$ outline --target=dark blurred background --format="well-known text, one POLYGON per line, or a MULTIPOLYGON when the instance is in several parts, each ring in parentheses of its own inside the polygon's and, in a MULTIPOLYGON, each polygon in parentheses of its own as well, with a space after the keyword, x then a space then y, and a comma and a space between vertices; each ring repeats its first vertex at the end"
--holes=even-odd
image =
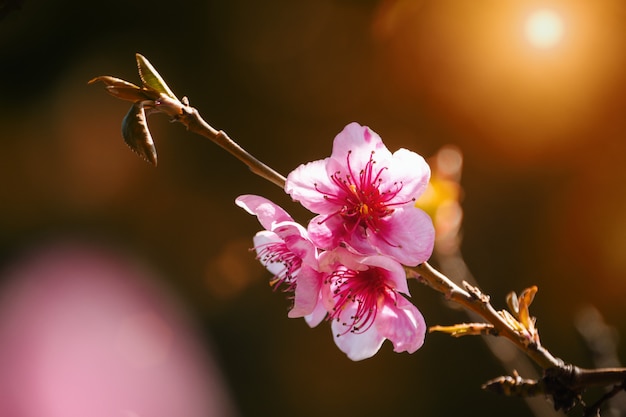
MULTIPOLYGON (((403 0, 133 1, 112 0, 105 2, 27 0, 0 20, 0 259, 5 295, 16 284, 10 272, 43 249, 69 241, 150 266, 161 292, 176 299, 213 362, 234 416, 369 416, 532 415, 522 400, 505 398, 480 390, 482 382, 513 370, 501 367, 478 337, 454 340, 438 334, 429 335, 423 348, 413 355, 394 354, 388 342, 374 358, 353 364, 334 345, 327 322, 312 330, 303 321, 286 318, 289 302, 268 287, 268 275, 248 250, 259 224, 232 203, 239 194, 252 193, 272 198, 304 223, 310 217, 274 186, 258 178, 213 144, 156 114, 149 121, 160 159, 156 169, 132 154, 121 139, 120 124, 129 106, 86 82, 97 75, 111 75, 139 83, 133 53, 140 52, 152 62, 179 98, 186 95, 211 125, 226 132, 257 157, 285 175, 301 163, 329 155, 334 137, 351 120, 369 126, 382 136, 391 151, 403 146, 428 157, 447 144, 455 145, 463 152, 463 256, 483 289, 501 309, 506 293, 533 285, 540 287, 533 309, 543 342, 555 355, 582 366, 594 366, 591 353, 575 326, 580 311, 592 305, 620 333, 625 335, 626 259, 626 116, 626 4, 620 0, 521 1, 403 0), (528 19, 543 8, 553 13, 538 29, 528 28, 528 19)), ((413 282, 412 297, 430 325, 456 323, 467 319, 432 291, 413 282)), ((129 407, 121 417, 144 417, 139 406, 129 407)))

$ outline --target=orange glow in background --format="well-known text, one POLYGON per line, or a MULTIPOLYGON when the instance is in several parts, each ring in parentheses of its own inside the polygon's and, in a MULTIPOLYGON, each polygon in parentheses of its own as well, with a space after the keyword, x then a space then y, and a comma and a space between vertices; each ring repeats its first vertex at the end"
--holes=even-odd
POLYGON ((556 152, 568 151, 597 136, 597 126, 602 124, 608 99, 623 63, 622 54, 609 52, 619 48, 620 38, 616 28, 619 18, 610 2, 565 1, 543 2, 514 1, 510 2, 490 1, 478 8, 474 3, 446 0, 436 2, 388 0, 380 7, 374 26, 374 33, 381 45, 382 54, 389 60, 395 83, 433 103, 435 115, 448 121, 453 128, 468 140, 467 145, 503 157, 512 162, 523 163, 554 157, 556 152))
MULTIPOLYGON (((568 259, 602 258, 599 262, 589 262, 584 268, 597 279, 593 288, 599 298, 626 296, 626 280, 614 278, 626 274, 626 265, 616 253, 623 253, 626 247, 623 231, 626 220, 623 200, 624 133, 626 125, 622 110, 626 104, 624 97, 624 19, 626 15, 623 4, 616 1, 489 1, 476 8, 476 4, 447 0, 438 2, 398 0, 388 0, 381 4, 372 29, 382 55, 389 63, 390 76, 401 92, 428 103, 431 116, 444 122, 465 154, 473 154, 498 177, 508 171, 529 178, 544 172, 544 184, 570 170, 575 173, 564 188, 561 183, 549 190, 549 200, 537 201, 535 207, 546 204, 551 217, 539 239, 549 239, 543 253, 556 265, 555 275, 561 276, 568 259)), ((545 287, 560 281, 549 280, 545 287)))
POLYGON ((525 23, 524 28, 525 35, 529 43, 533 46, 540 49, 547 49, 555 47, 560 43, 564 35, 564 23, 562 17, 557 13, 549 9, 540 9, 530 13, 525 23))

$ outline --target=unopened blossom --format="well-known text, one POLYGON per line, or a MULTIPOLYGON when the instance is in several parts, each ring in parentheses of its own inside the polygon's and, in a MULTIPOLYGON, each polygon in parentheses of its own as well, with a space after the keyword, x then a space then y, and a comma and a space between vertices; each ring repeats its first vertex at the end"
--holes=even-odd
POLYGON ((320 263, 325 274, 322 290, 322 298, 330 320, 335 343, 351 359, 356 361, 368 358, 376 354, 385 340, 390 339, 396 352, 406 351, 412 353, 421 347, 424 341, 426 327, 422 313, 402 295, 409 293, 405 272, 401 264, 389 257, 380 255, 359 256, 343 248, 338 248, 332 251, 324 252, 320 257, 320 263))
MULTIPOLYGON (((254 195, 242 195, 236 199, 236 204, 251 214, 256 215, 260 223, 266 230, 258 232, 253 239, 256 252, 260 261, 274 276, 270 283, 276 288, 281 287, 286 291, 294 293, 294 304, 289 313, 289 317, 303 317, 313 313, 320 299, 321 276, 318 270, 318 256, 317 249, 308 237, 306 229, 294 221, 292 217, 280 207, 272 202, 262 197, 254 195)), ((317 320, 317 313, 314 318, 309 318, 306 322, 317 320)))
POLYGON ((347 245, 357 252, 368 255, 373 254, 389 255, 405 265, 414 266, 427 260, 432 252, 434 241, 434 231, 431 219, 426 213, 414 206, 416 200, 426 188, 430 175, 430 167, 420 155, 405 149, 400 149, 392 154, 386 147, 379 136, 369 128, 352 122, 335 137, 331 157, 301 165, 289 174, 285 186, 286 192, 305 207, 318 215, 309 223, 308 232, 313 242, 322 249, 330 250, 340 245, 347 245))

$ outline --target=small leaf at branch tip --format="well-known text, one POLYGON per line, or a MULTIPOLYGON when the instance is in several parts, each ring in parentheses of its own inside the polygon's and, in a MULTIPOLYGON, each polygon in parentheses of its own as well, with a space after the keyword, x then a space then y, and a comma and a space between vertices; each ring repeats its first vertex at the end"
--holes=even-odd
POLYGON ((107 86, 106 89, 110 94, 118 98, 129 101, 135 102, 148 99, 145 93, 141 89, 129 87, 121 86, 122 87, 114 86, 107 86))
POLYGON ((136 53, 136 57, 139 75, 145 87, 148 87, 160 93, 165 94, 174 100, 179 101, 178 99, 167 85, 163 79, 152 65, 143 55, 136 53))
POLYGON ((155 166, 157 165, 157 155, 155 146, 146 122, 145 108, 140 102, 133 104, 124 118, 122 124, 122 134, 125 141, 128 146, 143 159, 155 166))
POLYGON ((91 79, 87 84, 93 84, 96 82, 101 81, 106 85, 105 88, 107 92, 117 98, 128 101, 135 102, 152 98, 147 94, 147 90, 141 88, 127 81, 111 76, 101 76, 91 79))
POLYGON ((463 323, 459 324, 450 326, 439 326, 441 325, 432 326, 428 329, 429 333, 435 332, 439 332, 446 333, 453 337, 457 337, 473 335, 488 335, 493 334, 494 325, 487 323, 463 323))
POLYGON ((140 89, 137 85, 116 77, 110 76, 98 76, 88 81, 88 84, 93 84, 96 82, 101 81, 108 86, 123 87, 127 87, 131 88, 140 89))
POLYGON ((512 313, 514 313, 516 317, 519 313, 519 301, 517 295, 514 291, 512 291, 507 294, 506 299, 507 304, 512 313))

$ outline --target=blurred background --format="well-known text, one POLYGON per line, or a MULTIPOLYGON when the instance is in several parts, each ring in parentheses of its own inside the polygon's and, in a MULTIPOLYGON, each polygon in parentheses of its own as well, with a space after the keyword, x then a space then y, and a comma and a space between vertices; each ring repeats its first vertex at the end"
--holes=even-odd
MULTIPOLYGON (((140 52, 153 63, 179 98, 186 95, 209 123, 226 132, 254 155, 285 175, 299 164, 329 155, 334 137, 349 122, 358 121, 379 133, 391 151, 403 146, 428 157, 449 144, 463 153, 462 194, 463 220, 461 249, 466 263, 496 307, 503 308, 506 294, 536 284, 540 289, 532 307, 544 344, 557 356, 581 366, 594 366, 593 348, 579 332, 581 312, 594 311, 595 323, 607 322, 610 342, 626 333, 626 137, 626 4, 621 0, 483 0, 308 0, 143 2, 111 0, 103 4, 82 1, 0 0, 0 345, 0 411, 2 417, 285 416, 367 416, 534 415, 522 400, 501 397, 479 389, 486 380, 513 371, 497 362, 480 338, 451 339, 441 334, 429 334, 423 348, 414 354, 394 354, 388 342, 374 358, 353 364, 334 345, 327 322, 312 330, 301 320, 287 319, 289 301, 268 287, 269 276, 249 252, 258 223, 232 203, 240 193, 262 194, 282 205, 303 223, 311 217, 274 186, 256 177, 215 145, 156 114, 149 121, 160 159, 156 169, 132 154, 121 139, 120 124, 129 106, 86 82, 97 75, 111 75, 139 83, 133 54, 140 52)), ((432 291, 413 282, 411 295, 430 325, 456 323, 467 319, 432 291)), ((618 358, 626 348, 618 343, 618 358)))

